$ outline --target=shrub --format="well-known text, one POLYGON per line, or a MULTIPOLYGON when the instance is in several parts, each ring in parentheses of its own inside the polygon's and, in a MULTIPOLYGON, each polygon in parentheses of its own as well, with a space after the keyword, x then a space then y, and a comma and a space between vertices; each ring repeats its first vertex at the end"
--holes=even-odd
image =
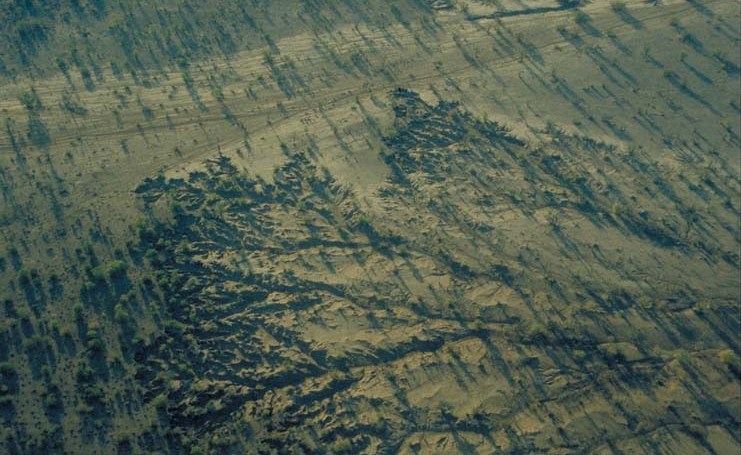
POLYGON ((576 10, 575 15, 575 22, 580 25, 583 25, 589 23, 590 19, 588 15, 581 10, 576 10))
POLYGON ((109 278, 119 278, 125 275, 127 268, 127 264, 120 260, 114 260, 107 264, 106 273, 109 278))
POLYGON ((121 303, 117 303, 114 308, 114 319, 120 324, 126 324, 129 320, 129 314, 121 303))
POLYGON ((96 281, 104 281, 106 276, 106 273, 102 266, 98 266, 91 269, 90 270, 90 274, 92 278, 96 281))
POLYGON ((741 359, 737 353, 730 349, 726 349, 719 352, 719 358, 720 362, 728 368, 734 370, 738 371, 741 367, 741 359))
POLYGON ((93 407, 88 404, 84 402, 80 402, 76 407, 76 411, 80 414, 89 414, 93 412, 93 407))
POLYGON ((13 377, 17 375, 17 373, 15 367, 11 364, 7 362, 1 362, 0 365, 0 375, 8 377, 13 377))
POLYGON ((88 109, 81 105, 76 101, 68 94, 63 94, 61 104, 63 108, 68 112, 73 114, 82 116, 87 115, 88 109))
POLYGON ((689 352, 684 349, 678 349, 675 353, 675 358, 681 365, 685 366, 690 364, 691 360, 691 356, 689 352))
POLYGON ((159 255, 155 249, 151 248, 149 248, 145 253, 145 258, 151 263, 157 265, 155 264, 160 261, 157 260, 159 259, 159 255))
POLYGON ((627 8, 625 3, 622 1, 613 1, 612 3, 611 1, 611 6, 612 10, 619 13, 624 12, 625 12, 627 8))
POLYGON ((32 271, 26 268, 21 268, 18 274, 18 279, 21 284, 25 286, 30 285, 31 281, 32 271))
POLYGON ((526 326, 524 333, 524 337, 526 341, 537 343, 543 342, 547 339, 548 335, 547 329, 543 324, 536 322, 532 322, 526 326))
POLYGON ((351 453, 352 449, 352 445, 351 441, 347 438, 343 437, 339 437, 330 445, 329 449, 330 453, 336 454, 351 453))
POLYGON ((32 89, 31 91, 25 91, 19 94, 18 98, 22 105, 27 109, 31 111, 33 110, 40 109, 42 106, 41 102, 36 92, 32 89))
POLYGON ((38 147, 45 147, 50 144, 51 140, 48 129, 41 119, 38 115, 30 115, 28 121, 28 127, 27 136, 34 145, 38 147))
POLYGON ((156 409, 161 410, 165 409, 167 405, 167 398, 165 394, 163 393, 154 398, 151 403, 156 409))
POLYGON ((0 409, 6 408, 4 409, 6 409, 14 407, 13 402, 13 398, 10 396, 1 396, 0 399, 0 409))
POLYGON ((81 286, 81 293, 85 294, 88 293, 92 292, 96 289, 96 285, 93 282, 89 281, 84 281, 82 285, 81 286))
POLYGON ((88 382, 93 379, 94 375, 94 371, 89 364, 85 361, 80 361, 77 366, 76 374, 77 382, 82 383, 88 382))

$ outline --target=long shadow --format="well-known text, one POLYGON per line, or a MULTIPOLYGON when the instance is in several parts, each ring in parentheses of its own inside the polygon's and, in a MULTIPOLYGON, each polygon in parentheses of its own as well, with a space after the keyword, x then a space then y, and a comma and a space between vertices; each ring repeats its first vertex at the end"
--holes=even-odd
POLYGON ((695 10, 701 14, 710 18, 716 17, 715 16, 712 10, 711 10, 700 1, 698 0, 686 0, 695 10))
POLYGON ((634 16, 628 10, 624 3, 620 2, 615 2, 612 6, 613 11, 617 14, 620 19, 627 24, 633 27, 634 29, 639 30, 643 29, 643 23, 634 16))
POLYGON ((714 83, 713 79, 708 76, 694 66, 688 63, 686 60, 682 59, 682 62, 686 68, 702 82, 707 85, 711 85, 714 83))
POLYGON ((578 26, 585 32, 593 37, 602 37, 602 32, 594 26, 589 16, 581 10, 577 10, 575 14, 575 21, 578 26))
POLYGON ((559 0, 559 6, 547 7, 528 8, 519 10, 497 11, 493 13, 483 14, 466 14, 465 18, 469 21, 477 21, 485 19, 493 19, 529 15, 543 14, 574 9, 578 8, 581 4, 583 0, 559 0))
POLYGON ((610 32, 607 35, 613 45, 623 54, 627 56, 632 56, 633 52, 631 48, 627 45, 615 34, 610 32))
POLYGON ((691 88, 682 80, 678 74, 672 71, 667 71, 664 75, 665 79, 680 92, 695 101, 704 106, 713 113, 717 115, 721 115, 716 109, 701 96, 691 88))

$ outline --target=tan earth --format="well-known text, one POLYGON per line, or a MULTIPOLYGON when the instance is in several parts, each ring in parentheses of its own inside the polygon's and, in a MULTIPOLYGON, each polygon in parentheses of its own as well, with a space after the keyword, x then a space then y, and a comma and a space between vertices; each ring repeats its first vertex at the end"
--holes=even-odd
MULTIPOLYGON (((166 64, 117 75, 108 58, 97 56, 100 74, 52 71, 53 51, 76 35, 61 26, 31 60, 40 73, 5 75, 0 90, 4 127, 0 132, 0 297, 4 303, 0 316, 0 453, 337 453, 464 454, 475 453, 736 454, 741 448, 739 225, 741 155, 740 2, 684 0, 612 2, 488 1, 378 2, 357 8, 366 18, 341 19, 354 2, 307 2, 297 7, 241 2, 272 39, 190 59, 186 65, 166 64)), ((85 26, 102 34, 119 17, 108 4, 109 18, 85 26)), ((230 24, 228 5, 213 17, 230 24)), ((147 36, 155 43, 159 28, 151 27, 147 36)))

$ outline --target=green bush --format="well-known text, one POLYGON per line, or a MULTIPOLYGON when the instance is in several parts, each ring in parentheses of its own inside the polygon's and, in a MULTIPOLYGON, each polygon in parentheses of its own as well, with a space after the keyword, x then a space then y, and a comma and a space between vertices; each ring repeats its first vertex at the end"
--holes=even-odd
POLYGON ((104 281, 106 277, 106 273, 103 267, 102 266, 98 266, 93 268, 88 271, 93 279, 94 280, 100 282, 100 281, 104 281))
POLYGON ((737 370, 741 369, 741 359, 737 353, 730 349, 724 349, 719 354, 719 358, 720 362, 728 368, 731 369, 737 370))
POLYGON ((127 264, 120 260, 114 260, 107 264, 106 273, 109 278, 119 278, 125 275, 127 268, 127 264))
POLYGON ((120 302, 114 306, 114 319, 120 324, 126 324, 129 320, 129 315, 124 306, 120 302))
POLYGON ((625 12, 627 8, 625 3, 622 1, 613 1, 612 3, 611 1, 611 6, 612 10, 619 13, 621 12, 625 12))
POLYGON ((0 375, 11 377, 13 377, 17 375, 17 373, 15 367, 11 364, 7 362, 1 362, 0 365, 0 375))
POLYGON ((105 348, 105 345, 103 341, 96 330, 90 329, 86 334, 88 339, 86 344, 87 348, 91 353, 98 352, 103 352, 105 348))
POLYGON ((31 115, 28 119, 28 125, 27 138, 37 147, 45 147, 49 145, 51 141, 51 138, 48 130, 46 126, 38 115, 31 115))
POLYGON ((330 453, 335 454, 340 454, 351 453, 352 449, 352 443, 348 438, 342 437, 337 438, 331 445, 330 443, 329 449, 330 453))
POLYGON ((580 25, 583 25, 589 23, 590 19, 588 15, 581 10, 576 10, 575 15, 575 22, 580 25))
POLYGON ((89 364, 85 361, 80 361, 77 366, 76 375, 77 381, 80 383, 84 383, 88 382, 93 379, 95 373, 89 364))
POLYGON ((75 303, 72 309, 73 309, 73 314, 75 318, 75 320, 79 321, 83 320, 84 316, 84 307, 81 302, 76 302, 78 303, 75 303))
POLYGON ((156 409, 161 410, 166 408, 167 404, 167 396, 163 393, 154 398, 151 403, 156 409))
POLYGON ((30 285, 31 282, 32 272, 30 269, 25 268, 21 268, 19 272, 18 273, 18 279, 21 284, 25 286, 30 285))
POLYGON ((42 104, 36 92, 32 89, 31 91, 23 91, 18 95, 18 99, 24 107, 30 111, 42 108, 42 104))

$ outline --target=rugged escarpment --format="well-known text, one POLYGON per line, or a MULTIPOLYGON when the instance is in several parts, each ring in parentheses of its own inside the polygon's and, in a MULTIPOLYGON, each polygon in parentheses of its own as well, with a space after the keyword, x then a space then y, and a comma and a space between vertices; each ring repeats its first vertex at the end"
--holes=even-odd
POLYGON ((357 453, 361 454, 588 453, 737 454, 741 445, 739 388, 741 204, 739 62, 741 3, 725 1, 377 0, 197 1, 16 0, 0 3, 0 238, 0 454, 40 454, 357 453))
POLYGON ((738 395, 721 393, 736 384, 735 372, 720 360, 738 328, 732 293, 699 285, 703 279, 729 284, 738 271, 735 253, 722 249, 740 234, 732 222, 737 206, 712 215, 692 209, 697 197, 720 198, 734 189, 724 175, 707 175, 704 188, 690 190, 677 179, 664 176, 639 149, 625 150, 550 127, 540 144, 528 144, 500 124, 472 116, 454 103, 428 105, 416 93, 401 89, 392 94, 395 122, 383 158, 389 169, 389 180, 365 203, 304 153, 292 151, 266 182, 221 156, 183 179, 149 179, 136 190, 152 217, 139 227, 139 256, 157 272, 152 294, 161 293, 164 336, 135 346, 139 382, 160 411, 161 422, 170 429, 169 447, 199 447, 205 451, 329 451, 333 453, 414 453, 464 449, 512 453, 652 446, 652 435, 667 432, 705 447, 720 444, 736 432, 738 395), (669 262, 702 259, 701 273, 668 267, 669 262), (693 334, 692 350, 678 347, 677 338, 693 334))

